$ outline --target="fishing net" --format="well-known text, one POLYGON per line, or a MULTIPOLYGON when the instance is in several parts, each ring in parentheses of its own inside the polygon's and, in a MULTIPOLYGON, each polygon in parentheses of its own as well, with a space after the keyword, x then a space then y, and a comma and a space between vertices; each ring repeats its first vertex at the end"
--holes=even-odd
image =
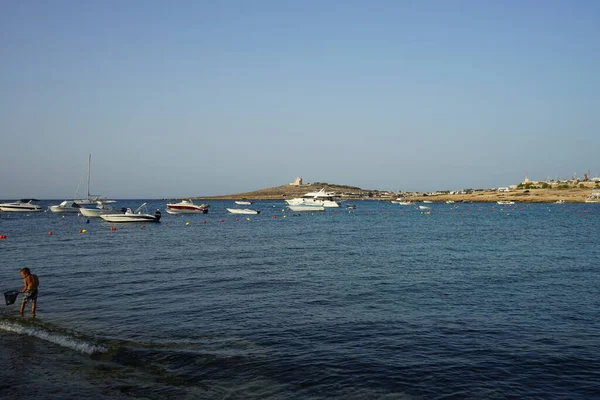
POLYGON ((7 306, 12 304, 15 303, 19 293, 18 291, 10 291, 4 293, 5 301, 7 306))

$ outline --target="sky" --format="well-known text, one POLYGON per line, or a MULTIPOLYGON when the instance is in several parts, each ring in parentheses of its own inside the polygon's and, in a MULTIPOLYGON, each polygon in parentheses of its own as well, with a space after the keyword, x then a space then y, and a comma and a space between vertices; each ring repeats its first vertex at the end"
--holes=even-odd
POLYGON ((322 182, 391 191, 429 191, 501 187, 531 179, 600 176, 600 2, 593 0, 450 0, 202 1, 26 0, 0 2, 0 199, 10 200, 19 198, 64 199, 85 195, 88 156, 91 152, 91 192, 111 198, 159 198, 233 194, 284 185, 301 176, 305 183, 322 182))

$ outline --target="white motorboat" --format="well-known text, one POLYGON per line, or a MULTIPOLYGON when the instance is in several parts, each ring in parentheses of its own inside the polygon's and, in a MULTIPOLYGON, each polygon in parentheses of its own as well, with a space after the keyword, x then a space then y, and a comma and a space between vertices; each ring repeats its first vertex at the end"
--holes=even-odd
POLYGON ((204 214, 208 213, 208 205, 204 204, 199 205, 195 205, 191 199, 189 200, 183 200, 179 203, 175 203, 167 204, 167 213, 172 214, 204 214))
POLYGON ((260 210, 247 209, 235 208, 226 208, 229 213, 234 214, 259 214, 260 212, 260 210))
POLYGON ((57 205, 55 205, 49 206, 49 210, 55 213, 79 213, 82 206, 74 200, 66 200, 57 205))
POLYGON ((249 205, 253 204, 253 202, 246 199, 242 199, 242 200, 235 201, 235 204, 240 205, 249 205))
POLYGON ((407 200, 404 198, 401 197, 394 200, 390 202, 394 204, 405 205, 411 205, 415 204, 415 202, 408 200, 407 200))
POLYGON ((432 208, 428 206, 427 206, 419 205, 419 209, 422 210, 428 210, 432 208))
POLYGON ((513 201, 504 200, 501 200, 497 201, 497 204, 502 205, 513 205, 516 203, 513 201))
POLYGON ((41 206, 31 202, 40 201, 36 199, 22 199, 11 203, 4 203, 0 204, 0 210, 6 212, 37 212, 41 211, 41 206))
POLYGON ((291 211, 298 212, 313 212, 324 211, 325 207, 322 205, 300 204, 302 205, 291 205, 291 204, 287 206, 291 211))
POLYGON ((99 217, 106 221, 115 223, 132 222, 159 222, 161 217, 160 211, 158 209, 154 214, 142 213, 141 214, 141 210, 145 207, 147 203, 144 203, 133 212, 130 207, 126 209, 125 213, 104 214, 99 217))
POLYGON ((318 206, 322 206, 326 208, 335 208, 339 207, 339 203, 334 199, 338 196, 332 192, 326 192, 324 187, 322 189, 316 192, 309 192, 298 198, 294 198, 289 200, 285 200, 288 205, 297 206, 301 205, 318 206))
MULTIPOLYGON (((85 198, 83 199, 66 200, 57 205, 53 205, 49 207, 50 211, 57 213, 79 213, 82 206, 87 205, 95 205, 98 201, 102 201, 104 203, 114 203, 114 200, 109 200, 104 197, 98 196, 94 196, 90 194, 91 162, 91 154, 89 154, 88 161, 88 166, 87 170, 88 174, 87 181, 87 193, 85 198)), ((78 186, 76 193, 76 197, 79 190, 78 186)))
POLYGON ((566 203, 565 200, 561 199, 558 200, 554 203, 557 204, 564 204, 566 203))
POLYGON ((114 209, 102 201, 98 201, 96 207, 79 207, 79 211, 81 215, 90 218, 98 218, 102 215, 119 213, 125 213, 127 208, 114 209))

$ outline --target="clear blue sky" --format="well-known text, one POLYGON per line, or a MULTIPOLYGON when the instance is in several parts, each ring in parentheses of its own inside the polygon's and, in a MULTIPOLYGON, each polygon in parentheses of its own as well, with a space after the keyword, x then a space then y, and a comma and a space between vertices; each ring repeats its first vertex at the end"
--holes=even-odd
POLYGON ((418 191, 505 186, 522 181, 527 170, 530 178, 583 176, 584 171, 600 176, 600 1, 377 0, 373 1, 4 1, 0 5, 0 198, 72 198, 86 168, 88 153, 92 153, 92 192, 115 198, 152 198, 235 193, 282 185, 301 175, 305 182, 326 182, 351 185, 367 189, 418 191))

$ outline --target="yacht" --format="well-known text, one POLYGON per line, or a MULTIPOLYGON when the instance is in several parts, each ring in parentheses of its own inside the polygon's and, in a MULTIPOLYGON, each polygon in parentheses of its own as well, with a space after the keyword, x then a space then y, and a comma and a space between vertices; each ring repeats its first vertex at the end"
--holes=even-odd
POLYGON ((144 203, 133 212, 130 207, 126 209, 125 213, 103 214, 99 217, 106 221, 115 223, 128 222, 159 222, 161 217, 160 211, 158 210, 153 214, 146 213, 142 213, 141 210, 145 207, 147 203, 144 203))
POLYGON ((41 206, 31 202, 40 201, 36 199, 22 199, 11 203, 4 203, 0 204, 0 210, 6 212, 37 212, 41 211, 41 206))
POLYGON ((191 199, 187 200, 183 200, 178 203, 173 203, 167 204, 167 213, 172 214, 204 214, 208 213, 208 205, 204 204, 199 205, 195 205, 191 199))
POLYGON ((79 213, 82 206, 77 200, 66 200, 57 205, 52 205, 48 207, 51 212, 56 213, 79 213))
POLYGON ((298 198, 294 198, 289 200, 285 200, 288 205, 295 206, 305 205, 312 206, 321 206, 327 208, 335 208, 340 207, 339 203, 334 199, 338 196, 332 192, 326 192, 324 187, 322 189, 316 192, 309 192, 298 198))

